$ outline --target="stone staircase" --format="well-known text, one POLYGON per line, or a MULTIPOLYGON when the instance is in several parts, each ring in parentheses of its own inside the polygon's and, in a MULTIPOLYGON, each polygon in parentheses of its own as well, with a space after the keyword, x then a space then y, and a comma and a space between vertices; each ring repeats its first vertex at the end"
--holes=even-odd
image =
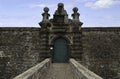
POLYGON ((76 79, 76 78, 73 72, 72 71, 70 64, 66 63, 55 63, 51 64, 51 65, 47 73, 46 73, 39 79, 76 79))

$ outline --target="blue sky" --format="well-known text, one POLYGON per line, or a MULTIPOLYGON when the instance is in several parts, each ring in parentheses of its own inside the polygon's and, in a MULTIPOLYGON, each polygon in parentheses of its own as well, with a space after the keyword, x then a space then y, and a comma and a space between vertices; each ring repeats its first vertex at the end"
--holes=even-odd
POLYGON ((50 11, 49 12, 51 16, 50 18, 52 18, 55 10, 57 9, 57 4, 61 2, 65 4, 64 7, 67 11, 69 15, 69 18, 71 18, 72 10, 73 7, 78 7, 79 9, 80 16, 80 20, 84 23, 83 26, 84 27, 119 27, 120 25, 120 0, 0 0, 0 27, 39 27, 38 22, 39 22, 43 19, 42 18, 41 14, 43 13, 43 9, 45 6, 49 7, 50 11))

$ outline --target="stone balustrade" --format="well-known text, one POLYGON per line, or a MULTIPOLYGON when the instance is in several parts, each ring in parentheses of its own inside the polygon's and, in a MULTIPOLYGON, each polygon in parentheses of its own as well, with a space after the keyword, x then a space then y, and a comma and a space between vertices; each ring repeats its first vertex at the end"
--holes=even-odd
POLYGON ((102 78, 89 70, 83 66, 75 60, 74 59, 70 59, 70 64, 72 68, 72 72, 73 71, 75 76, 76 76, 77 79, 104 79, 102 78))
POLYGON ((40 78, 44 72, 45 73, 46 73, 49 67, 51 62, 50 59, 45 59, 45 60, 33 67, 23 73, 19 75, 12 79, 40 79, 40 78))

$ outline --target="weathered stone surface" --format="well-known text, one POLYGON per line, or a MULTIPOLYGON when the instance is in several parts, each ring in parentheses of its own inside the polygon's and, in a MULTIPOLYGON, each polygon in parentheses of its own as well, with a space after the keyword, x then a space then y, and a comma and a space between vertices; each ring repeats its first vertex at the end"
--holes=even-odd
POLYGON ((110 27, 112 28, 82 28, 82 32, 83 38, 82 37, 83 49, 84 54, 83 56, 85 60, 84 62, 86 66, 87 67, 91 70, 93 71, 104 78, 105 79, 120 79, 118 78, 118 74, 120 71, 120 28, 114 28, 110 27))
POLYGON ((6 68, 9 63, 8 60, 9 62, 9 57, 7 57, 3 51, 0 51, 0 79, 5 79, 6 77, 5 76, 6 68))
POLYGON ((8 61, 9 63, 6 68, 5 76, 6 78, 4 79, 10 79, 15 76, 21 73, 29 68, 33 66, 37 63, 40 58, 39 57, 40 46, 39 43, 40 38, 39 40, 40 35, 39 37, 40 28, 0 28, 0 51, 4 51, 5 54, 10 57, 9 61, 8 61))
POLYGON ((71 69, 71 67, 69 63, 52 63, 50 67, 51 68, 49 68, 47 73, 42 75, 42 77, 38 79, 76 79, 75 75, 74 74, 71 69))

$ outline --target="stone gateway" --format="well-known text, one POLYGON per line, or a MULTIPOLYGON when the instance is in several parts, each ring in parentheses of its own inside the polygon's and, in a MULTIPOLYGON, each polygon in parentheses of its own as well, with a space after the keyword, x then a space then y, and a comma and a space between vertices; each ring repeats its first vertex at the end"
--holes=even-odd
POLYGON ((38 23, 41 25, 41 38, 40 38, 42 42, 41 43, 41 47, 43 51, 40 52, 46 54, 46 56, 50 54, 47 53, 52 53, 52 58, 53 62, 68 62, 69 58, 75 58, 75 59, 80 61, 82 58, 82 48, 81 35, 82 31, 81 30, 81 26, 83 23, 79 21, 79 15, 80 15, 77 11, 79 10, 76 7, 73 9, 74 13, 72 14, 73 18, 74 19, 69 19, 66 10, 64 10, 64 5, 63 3, 59 3, 58 5, 58 9, 55 12, 53 19, 45 18, 45 14, 47 18, 48 16, 49 18, 48 10, 49 10, 46 6, 44 9, 45 12, 41 15, 43 15, 43 19, 42 22, 38 23), (50 47, 53 47, 53 50, 50 50, 50 47), (49 50, 44 50, 44 49, 48 49, 49 50), (46 52, 43 52, 44 51, 46 52))

